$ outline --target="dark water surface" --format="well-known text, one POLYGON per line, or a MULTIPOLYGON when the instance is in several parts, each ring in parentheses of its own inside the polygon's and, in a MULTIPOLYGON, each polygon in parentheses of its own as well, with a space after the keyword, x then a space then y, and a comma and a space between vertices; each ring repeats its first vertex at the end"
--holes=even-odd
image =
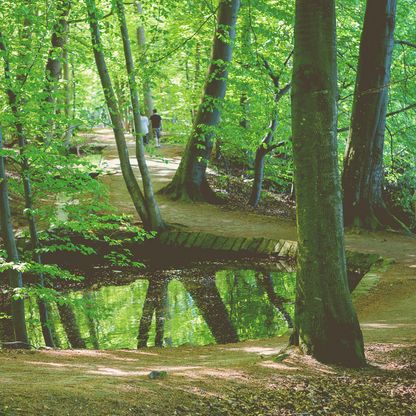
MULTIPOLYGON (((158 345, 156 346, 174 347, 182 345, 204 345, 270 337, 285 333, 291 325, 294 307, 293 303, 295 288, 295 273, 284 271, 268 271, 245 268, 234 267, 215 270, 208 266, 183 270, 167 270, 138 275, 136 280, 120 285, 112 284, 100 287, 96 283, 87 288, 74 289, 66 294, 71 301, 65 313, 58 309, 56 304, 51 305, 52 316, 51 323, 62 348, 71 347, 71 336, 68 332, 68 326, 78 331, 87 348, 103 349, 132 348, 158 345)), ((42 345, 42 335, 39 328, 36 300, 30 299, 26 301, 28 324, 32 345, 42 345)))

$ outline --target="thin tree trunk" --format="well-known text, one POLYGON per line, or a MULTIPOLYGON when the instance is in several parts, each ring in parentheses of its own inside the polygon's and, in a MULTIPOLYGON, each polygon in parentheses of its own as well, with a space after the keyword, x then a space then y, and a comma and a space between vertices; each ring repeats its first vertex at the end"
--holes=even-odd
MULTIPOLYGON (((137 42, 139 47, 140 59, 139 63, 143 70, 143 92, 144 100, 145 114, 149 117, 152 115, 154 107, 152 92, 151 87, 151 82, 146 71, 145 70, 147 66, 147 59, 146 55, 147 51, 146 44, 146 39, 144 27, 142 23, 140 23, 137 28, 136 31, 137 42)), ((135 5, 140 18, 142 17, 143 13, 142 4, 138 1, 136 1, 135 5)))
MULTIPOLYGON (((269 126, 269 129, 256 151, 254 167, 254 179, 249 200, 249 204, 254 207, 256 207, 260 201, 263 184, 264 174, 265 156, 276 148, 282 146, 285 142, 281 142, 276 145, 271 145, 278 125, 278 111, 276 107, 273 111, 273 116, 269 126)), ((281 89, 280 88, 280 76, 275 74, 272 70, 267 60, 264 60, 264 65, 273 83, 275 93, 274 100, 276 105, 280 100, 290 89, 291 85, 290 83, 281 89)))
MULTIPOLYGON (((51 47, 49 51, 45 72, 46 72, 46 82, 45 91, 46 95, 45 102, 46 104, 45 109, 48 114, 56 114, 57 108, 56 101, 56 93, 62 73, 62 68, 63 54, 67 40, 68 26, 68 17, 70 9, 70 0, 57 0, 56 5, 57 15, 57 19, 54 25, 51 40, 51 47)), ((52 118, 48 120, 46 128, 47 128, 47 142, 50 141, 54 134, 54 120, 52 118)))
POLYGON ((215 129, 219 121, 222 102, 225 96, 228 72, 228 65, 231 60, 237 15, 241 0, 220 0, 218 12, 218 21, 213 43, 212 56, 202 99, 185 152, 178 169, 172 181, 162 192, 174 199, 191 200, 195 201, 202 200, 213 202, 217 200, 216 196, 209 186, 206 177, 207 164, 211 156, 215 129))
POLYGON ((71 72, 69 59, 68 48, 66 47, 63 54, 63 78, 65 82, 65 101, 64 105, 65 119, 66 129, 64 137, 64 145, 66 148, 70 148, 75 127, 74 122, 75 114, 72 101, 73 95, 74 81, 71 76, 71 72))
POLYGON ((344 163, 344 170, 342 179, 344 192, 344 218, 347 226, 357 226, 372 229, 381 228, 385 226, 401 227, 404 225, 389 213, 383 200, 382 193, 384 177, 383 156, 388 96, 388 87, 390 80, 390 72, 394 42, 395 17, 396 13, 396 0, 368 0, 360 46, 360 51, 349 138, 344 163))
POLYGON ((152 230, 161 230, 166 227, 162 219, 157 201, 156 201, 149 172, 146 162, 143 140, 143 134, 141 130, 141 121, 140 108, 136 83, 134 62, 133 60, 123 2, 122 0, 116 0, 117 11, 122 37, 129 87, 133 112, 134 132, 136 143, 136 156, 142 179, 144 198, 152 230))
POLYGON ((96 7, 95 0, 86 0, 93 47, 96 64, 109 111, 120 160, 120 164, 124 180, 136 210, 142 221, 145 229, 151 229, 151 221, 145 202, 144 197, 135 177, 130 162, 129 155, 124 133, 122 118, 119 110, 104 56, 99 27, 99 22, 96 7))
POLYGON ((240 107, 242 115, 242 117, 239 123, 240 127, 247 129, 249 128, 248 112, 249 108, 249 100, 248 96, 246 92, 243 92, 240 97, 240 107))
MULTIPOLYGON (((30 176, 30 167, 29 162, 25 154, 25 149, 27 145, 23 125, 20 121, 20 111, 17 100, 17 96, 11 88, 11 75, 7 49, 1 33, 0 34, 0 48, 4 53, 4 66, 5 78, 9 84, 7 91, 8 100, 14 119, 14 125, 17 137, 21 159, 20 166, 24 192, 25 210, 28 222, 30 235, 31 247, 33 254, 33 259, 37 264, 42 264, 42 260, 39 253, 40 243, 38 236, 36 221, 34 215, 32 190, 30 176)), ((39 298, 37 300, 39 309, 40 319, 44 339, 46 346, 54 348, 55 347, 52 335, 48 325, 48 311, 46 302, 39 298)), ((42 272, 37 275, 39 285, 44 288, 44 276, 42 272)))
MULTIPOLYGON (((6 249, 8 262, 19 263, 19 258, 15 238, 13 230, 11 213, 10 209, 7 180, 5 168, 5 158, 0 155, 0 220, 2 236, 6 249)), ((15 340, 20 343, 22 348, 30 348, 26 327, 24 299, 12 299, 11 309, 15 336, 15 340)), ((9 279, 9 284, 11 288, 18 289, 23 287, 22 274, 16 270, 12 269, 7 271, 9 279)), ((1 126, 0 129, 0 152, 3 148, 3 140, 1 126)))
POLYGON ((128 99, 126 95, 126 86, 124 78, 119 79, 118 74, 115 74, 114 88, 120 113, 122 119, 123 127, 125 131, 129 131, 129 108, 128 99))
POLYGON ((341 190, 337 163, 337 89, 335 0, 296 0, 295 41, 292 86, 292 125, 294 152, 296 197, 297 203, 298 262, 295 319, 297 342, 305 353, 311 354, 320 361, 355 367, 365 364, 362 333, 352 303, 347 280, 342 214, 341 190))
POLYGON ((259 203, 261 198, 261 194, 263 186, 264 172, 265 160, 265 156, 269 153, 267 148, 263 144, 267 145, 266 141, 270 141, 273 134, 276 129, 277 123, 273 120, 269 128, 270 130, 267 134, 263 140, 261 145, 257 148, 255 156, 254 169, 254 178, 248 203, 253 207, 257 207, 259 203))

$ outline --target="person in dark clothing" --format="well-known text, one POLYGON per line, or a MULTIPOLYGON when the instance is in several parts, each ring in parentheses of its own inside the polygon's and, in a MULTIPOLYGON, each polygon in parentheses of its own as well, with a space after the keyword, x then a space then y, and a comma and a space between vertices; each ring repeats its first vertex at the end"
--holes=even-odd
POLYGON ((160 141, 162 126, 162 119, 160 115, 158 114, 156 108, 155 110, 154 108, 153 113, 150 117, 150 120, 153 133, 154 136, 156 141, 156 147, 160 147, 160 141))

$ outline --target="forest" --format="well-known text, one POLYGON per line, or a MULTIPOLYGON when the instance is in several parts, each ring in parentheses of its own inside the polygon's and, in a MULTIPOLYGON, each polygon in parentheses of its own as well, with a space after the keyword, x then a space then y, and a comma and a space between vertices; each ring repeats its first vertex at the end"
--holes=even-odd
POLYGON ((1 0, 0 5, 0 415, 415 415, 416 411, 416 6, 415 0, 1 0))

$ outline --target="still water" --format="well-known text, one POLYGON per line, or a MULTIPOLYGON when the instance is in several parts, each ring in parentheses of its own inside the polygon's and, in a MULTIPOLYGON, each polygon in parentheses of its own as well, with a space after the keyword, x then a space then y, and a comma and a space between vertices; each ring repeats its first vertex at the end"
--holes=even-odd
MULTIPOLYGON (((183 345, 207 345, 215 343, 223 343, 270 337, 285 333, 292 324, 294 306, 295 274, 290 272, 270 271, 262 271, 251 269, 223 269, 214 271, 202 268, 195 269, 155 272, 151 275, 140 276, 135 280, 125 285, 110 285, 100 287, 96 284, 86 288, 72 290, 66 294, 71 303, 64 308, 51 304, 51 323, 61 348, 68 348, 77 341, 72 339, 76 331, 87 348, 112 349, 158 346, 173 347, 183 345)), ((29 332, 32 344, 43 345, 35 299, 28 299, 26 303, 29 332)))

